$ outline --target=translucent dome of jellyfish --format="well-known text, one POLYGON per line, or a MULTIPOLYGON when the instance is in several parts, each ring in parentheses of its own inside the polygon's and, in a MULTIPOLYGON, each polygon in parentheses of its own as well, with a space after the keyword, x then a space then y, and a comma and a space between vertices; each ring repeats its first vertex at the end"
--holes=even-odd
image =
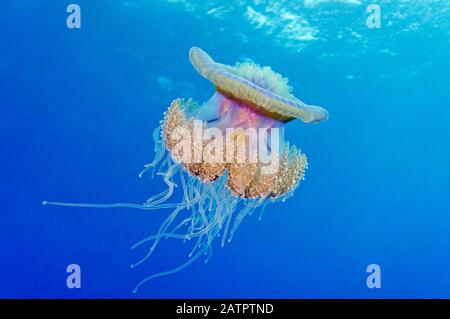
POLYGON ((190 61, 197 72, 215 86, 216 91, 206 103, 199 104, 191 100, 176 99, 172 102, 159 125, 153 132, 155 147, 155 158, 140 174, 141 178, 149 169, 163 177, 167 187, 164 191, 151 197, 144 204, 82 204, 51 202, 43 202, 48 205, 87 207, 129 207, 147 210, 168 209, 172 210, 155 235, 140 240, 132 248, 146 246, 146 253, 132 268, 144 263, 151 256, 162 239, 177 239, 191 243, 190 252, 185 262, 173 269, 150 275, 136 286, 134 293, 145 283, 154 278, 178 272, 200 258, 209 259, 214 241, 220 241, 223 247, 226 241, 230 242, 243 219, 258 210, 261 216, 267 204, 284 201, 292 195, 304 176, 307 165, 307 158, 299 149, 284 141, 283 127, 287 122, 298 119, 306 123, 318 123, 327 119, 329 113, 321 107, 305 104, 294 96, 286 78, 275 72, 269 67, 247 62, 237 63, 233 66, 217 63, 206 52, 194 46, 189 53, 190 61), (176 187, 182 200, 174 201, 176 187))

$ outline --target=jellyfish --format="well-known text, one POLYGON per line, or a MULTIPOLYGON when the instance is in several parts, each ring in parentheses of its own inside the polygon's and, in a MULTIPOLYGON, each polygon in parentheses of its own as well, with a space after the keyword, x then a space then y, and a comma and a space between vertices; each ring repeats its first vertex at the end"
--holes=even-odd
POLYGON ((291 197, 304 177, 308 164, 306 155, 298 148, 284 140, 284 124, 297 119, 306 123, 318 123, 327 119, 328 113, 324 108, 304 103, 292 94, 293 88, 288 84, 288 80, 268 67, 249 62, 239 62, 232 66, 216 62, 202 49, 193 46, 189 53, 190 62, 196 71, 203 77, 213 83, 216 91, 207 102, 200 104, 190 99, 176 99, 171 103, 153 134, 155 156, 153 161, 145 165, 138 177, 142 177, 147 173, 160 175, 167 186, 162 192, 152 196, 141 204, 122 203, 108 204, 87 204, 43 201, 44 205, 103 208, 125 207, 146 210, 171 210, 166 219, 160 226, 157 233, 142 239, 133 245, 132 249, 144 246, 145 253, 142 258, 130 266, 133 268, 147 261, 163 239, 176 239, 191 243, 186 260, 175 268, 149 275, 136 285, 134 293, 145 283, 155 278, 179 272, 200 258, 207 262, 211 256, 213 245, 217 240, 223 248, 226 242, 231 242, 235 233, 245 217, 251 215, 258 210, 261 219, 267 204, 282 202, 291 197))

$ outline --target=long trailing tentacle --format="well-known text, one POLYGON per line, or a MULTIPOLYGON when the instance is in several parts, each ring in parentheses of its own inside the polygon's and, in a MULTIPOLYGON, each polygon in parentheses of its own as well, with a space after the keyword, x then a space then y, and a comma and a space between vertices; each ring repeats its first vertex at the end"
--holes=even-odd
MULTIPOLYGON (((166 233, 161 231, 161 227, 160 226, 160 230, 157 234, 149 236, 140 240, 132 246, 132 249, 135 249, 143 244, 154 240, 157 241, 162 238, 187 239, 185 238, 189 239, 199 237, 208 234, 209 231, 218 225, 218 224, 217 220, 213 220, 213 221, 199 231, 194 233, 181 234, 171 233, 166 233)), ((167 221, 166 219, 166 222, 162 225, 166 225, 167 221)))
POLYGON ((238 214, 235 219, 234 224, 230 232, 230 237, 227 242, 231 242, 233 238, 235 232, 242 221, 247 214, 251 214, 261 203, 258 201, 250 201, 238 214))
POLYGON ((145 210, 153 210, 168 209, 183 206, 183 203, 162 204, 153 206, 149 206, 144 204, 122 203, 113 203, 109 204, 107 203, 103 204, 81 203, 58 202, 52 201, 43 201, 41 205, 56 206, 70 207, 89 208, 102 208, 106 209, 113 208, 129 208, 145 210))
POLYGON ((175 165, 170 165, 166 173, 157 173, 160 175, 164 176, 164 181, 168 187, 165 191, 157 195, 153 196, 146 201, 146 205, 157 205, 166 201, 173 195, 174 189, 177 185, 173 180, 174 175, 181 169, 178 165, 174 164, 175 165))
POLYGON ((142 178, 143 176, 148 170, 153 168, 152 177, 154 177, 154 172, 155 172, 154 168, 156 167, 158 163, 160 163, 164 156, 166 149, 166 148, 163 142, 160 137, 161 133, 162 127, 160 124, 158 127, 154 129, 152 136, 153 136, 153 140, 155 145, 154 149, 155 153, 155 157, 153 161, 152 162, 145 165, 143 170, 139 173, 138 177, 142 178))
MULTIPOLYGON (((170 226, 177 216, 177 215, 182 208, 183 207, 177 207, 169 216, 166 220, 160 227, 158 234, 164 233, 170 226)), ((130 266, 132 268, 136 267, 144 262, 151 256, 157 245, 159 243, 160 237, 154 241, 154 242, 145 256, 135 263, 130 266)), ((133 249, 137 247, 135 244, 132 248, 133 249)))
POLYGON ((205 245, 202 249, 197 252, 192 258, 190 258, 184 263, 178 267, 175 268, 167 271, 161 272, 151 275, 147 277, 137 284, 137 285, 133 291, 134 295, 136 293, 143 284, 153 279, 160 277, 165 276, 176 273, 182 270, 187 267, 205 253, 209 246, 205 245))

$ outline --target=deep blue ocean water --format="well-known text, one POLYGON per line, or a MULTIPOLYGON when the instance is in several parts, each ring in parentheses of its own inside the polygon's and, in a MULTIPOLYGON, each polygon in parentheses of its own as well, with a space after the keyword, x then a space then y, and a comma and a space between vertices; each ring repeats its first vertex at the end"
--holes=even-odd
POLYGON ((0 128, 1 132, 0 297, 70 298, 119 297, 131 298, 218 297, 287 298, 402 298, 407 297, 450 298, 450 5, 448 1, 373 1, 381 7, 381 28, 368 29, 366 8, 371 2, 354 0, 256 1, 133 0, 59 1, 6 0, 0 3, 0 128), (152 131, 173 99, 181 97, 205 101, 214 93, 213 85, 198 75, 189 63, 188 50, 195 44, 211 54, 218 61, 231 64, 248 59, 270 67, 289 78, 295 93, 301 100, 326 107, 330 114, 329 121, 313 126, 294 121, 286 125, 286 138, 307 153, 309 164, 305 180, 287 202, 269 205, 261 222, 255 215, 245 219, 231 243, 223 248, 217 243, 207 265, 200 260, 179 273, 150 281, 134 296, 131 290, 147 275, 176 266, 186 259, 186 247, 174 241, 165 241, 150 260, 136 270, 128 267, 146 252, 129 248, 142 237, 155 233, 169 211, 108 210, 41 206, 43 200, 101 203, 140 202, 165 188, 162 179, 137 178, 142 166, 153 159, 152 131), (81 5, 82 29, 66 28, 66 6, 71 2, 81 5), (75 263, 82 267, 81 289, 66 288, 66 266, 75 263), (381 267, 381 289, 368 289, 366 266, 375 263, 381 267))

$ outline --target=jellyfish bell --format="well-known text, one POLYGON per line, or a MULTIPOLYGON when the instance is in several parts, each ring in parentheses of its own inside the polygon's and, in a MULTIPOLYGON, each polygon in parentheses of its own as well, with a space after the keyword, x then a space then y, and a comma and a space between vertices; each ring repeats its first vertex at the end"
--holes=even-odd
POLYGON ((209 80, 215 85, 218 92, 234 101, 242 102, 259 113, 264 114, 271 118, 286 122, 296 119, 301 119, 304 123, 320 122, 328 119, 328 112, 324 109, 318 106, 307 105, 291 94, 293 88, 288 85, 288 79, 283 77, 275 72, 269 67, 261 67, 253 63, 238 63, 233 67, 214 62, 208 54, 199 48, 192 47, 189 54, 191 63, 200 75, 209 80))
POLYGON ((199 74, 214 84, 216 91, 206 103, 200 104, 192 100, 176 99, 171 103, 159 125, 153 132, 155 147, 155 159, 139 174, 140 178, 150 170, 159 174, 167 185, 167 189, 151 197, 142 204, 81 204, 43 201, 43 205, 103 208, 124 207, 150 210, 173 209, 156 234, 138 241, 132 248, 146 247, 146 253, 132 268, 146 262, 162 239, 171 238, 187 241, 194 240, 188 259, 178 267, 148 276, 137 285, 134 292, 151 279, 178 272, 206 254, 205 262, 209 259, 215 239, 221 237, 221 246, 230 241, 243 219, 260 208, 260 218, 269 203, 284 201, 292 195, 304 176, 307 165, 307 158, 299 149, 285 141, 284 126, 287 122, 298 119, 306 123, 318 123, 327 119, 329 113, 323 108, 306 104, 294 96, 287 80, 270 68, 247 62, 231 66, 215 62, 208 54, 199 48, 193 47, 189 53, 190 62, 199 74), (176 189, 180 189, 178 196, 174 194, 176 189), (180 197, 179 201, 172 200, 180 197))

